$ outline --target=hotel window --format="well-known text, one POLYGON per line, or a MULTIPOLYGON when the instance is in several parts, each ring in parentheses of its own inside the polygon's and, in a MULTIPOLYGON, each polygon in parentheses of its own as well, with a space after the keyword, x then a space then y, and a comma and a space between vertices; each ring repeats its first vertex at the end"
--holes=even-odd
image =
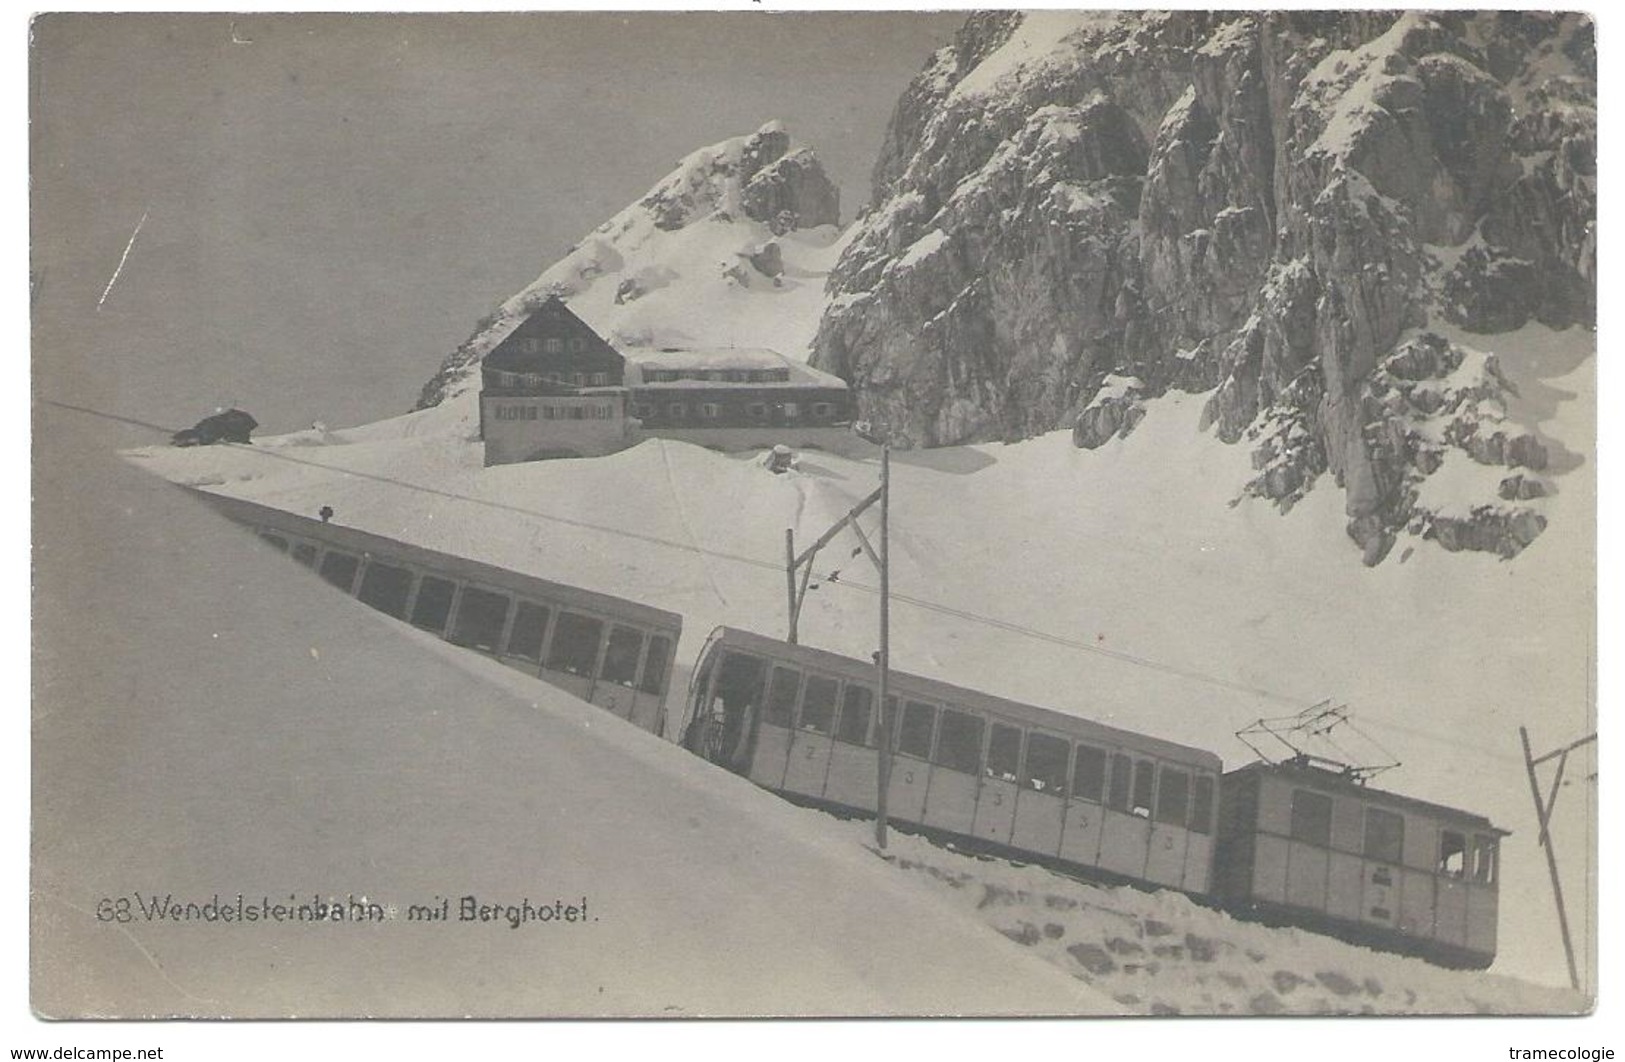
POLYGON ((829 403, 821 402, 812 404, 812 415, 818 419, 829 419, 833 413, 833 406, 829 403))
POLYGON ((684 403, 671 403, 668 407, 668 416, 673 420, 683 420, 686 416, 686 409, 684 403))
POLYGON ((647 419, 653 416, 654 412, 654 408, 652 404, 646 403, 637 403, 634 407, 634 416, 639 419, 647 419))
POLYGON ((767 379, 778 382, 788 382, 790 378, 790 371, 786 368, 769 370, 767 374, 767 379))
POLYGON ((791 402, 787 402, 783 404, 783 414, 786 419, 795 419, 799 414, 798 404, 791 402))
POLYGON ((562 338, 550 337, 544 340, 544 352, 551 354, 563 353, 564 345, 562 338))
POLYGON ((719 419, 721 415, 721 408, 719 404, 715 403, 701 403, 700 408, 701 416, 705 419, 719 419))
POLYGON ((582 337, 572 337, 569 342, 569 349, 573 352, 583 352, 586 348, 586 340, 582 337))
POLYGON ((745 382, 747 378, 747 373, 737 370, 730 370, 722 372, 724 382, 745 382))
POLYGON ((758 402, 756 403, 749 403, 746 408, 748 416, 752 419, 765 419, 767 415, 766 404, 758 402))
POLYGON ((607 386, 609 383, 609 374, 606 372, 592 374, 591 381, 594 386, 607 386))
POLYGON ((544 382, 542 376, 538 374, 526 374, 523 379, 524 385, 529 388, 540 388, 544 382))
POLYGON ((541 349, 541 340, 532 336, 523 340, 522 348, 525 353, 539 353, 541 349))

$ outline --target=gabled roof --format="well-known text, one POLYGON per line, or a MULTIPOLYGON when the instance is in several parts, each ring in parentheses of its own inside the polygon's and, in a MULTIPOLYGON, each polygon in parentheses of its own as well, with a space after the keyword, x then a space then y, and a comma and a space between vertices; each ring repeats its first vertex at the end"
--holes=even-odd
POLYGON ((617 370, 623 363, 622 356, 577 315, 557 295, 551 295, 484 357, 484 366, 491 369, 522 373, 544 372, 559 366, 588 363, 609 365, 612 361, 617 370), (566 339, 566 348, 562 353, 530 350, 526 341, 533 340, 566 339))

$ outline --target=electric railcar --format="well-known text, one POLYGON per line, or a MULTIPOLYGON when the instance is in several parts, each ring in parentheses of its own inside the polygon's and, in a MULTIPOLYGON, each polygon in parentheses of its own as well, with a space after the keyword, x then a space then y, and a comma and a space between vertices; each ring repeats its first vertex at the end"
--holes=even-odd
MULTIPOLYGON (((1496 951, 1498 845, 1505 833, 1480 816, 1371 788, 1309 762, 1256 763, 1226 774, 1216 754, 894 670, 887 686, 894 756, 887 799, 889 818, 907 828, 1100 880, 1173 888, 1246 918, 1296 926, 1452 967, 1486 968, 1496 951)), ((873 816, 878 802, 875 667, 868 662, 723 626, 712 634, 696 663, 681 741, 691 751, 798 803, 873 816)))
POLYGON ((325 581, 375 609, 528 673, 658 735, 665 729, 664 704, 682 628, 682 616, 628 600, 546 580, 239 499, 199 492, 204 501, 231 519, 254 530, 263 541, 313 570, 325 581))

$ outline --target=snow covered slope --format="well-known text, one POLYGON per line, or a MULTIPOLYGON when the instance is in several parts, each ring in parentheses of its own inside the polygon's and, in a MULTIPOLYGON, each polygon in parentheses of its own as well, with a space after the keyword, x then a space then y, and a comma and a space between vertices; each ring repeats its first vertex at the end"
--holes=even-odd
POLYGON ((1104 1013, 1122 1008, 885 867, 832 820, 791 806, 581 702, 412 631, 340 596, 173 488, 62 444, 71 414, 45 413, 41 472, 97 488, 42 500, 37 627, 39 696, 34 714, 33 1005, 45 1016, 433 1016, 976 1013, 1104 1013), (246 904, 378 903, 388 916, 374 922, 167 921, 142 914, 152 896, 235 909, 240 893, 246 904), (458 921, 463 895, 494 905, 577 906, 581 921, 458 921), (450 898, 449 922, 410 921, 408 905, 436 906, 450 898))
MULTIPOLYGON (((1545 344, 1544 373, 1514 380, 1545 433, 1567 442, 1575 459, 1556 479, 1552 530, 1513 560, 1420 547, 1371 570, 1341 544, 1342 507, 1330 491, 1311 495, 1285 515, 1260 498, 1234 496, 1249 455, 1194 431, 1204 399, 1174 393, 1150 407, 1133 438, 1082 451, 1062 432, 1019 443, 896 453, 893 460, 893 653, 896 666, 1214 750, 1235 766, 1251 755, 1231 734, 1259 717, 1287 715, 1327 697, 1352 705, 1358 725, 1405 763, 1383 786, 1482 813, 1513 832, 1504 855, 1501 971, 1556 983, 1564 979, 1519 753, 1517 726, 1530 725, 1536 745, 1561 743, 1590 730, 1589 655, 1595 577, 1590 540, 1593 363, 1559 356, 1566 341, 1589 343, 1589 333, 1520 333, 1545 344)), ((339 522, 668 608, 686 616, 680 660, 690 662, 709 629, 720 622, 783 634, 783 529, 809 543, 875 486, 878 464, 807 452, 797 473, 774 477, 753 460, 657 439, 608 458, 482 468, 477 443, 459 433, 378 428, 266 440, 250 447, 140 450, 130 459, 171 479, 309 514, 332 504, 339 522)), ((805 642, 865 657, 876 647, 876 579, 845 535, 822 555, 800 628, 805 642)), ((1587 792, 1583 787, 1559 811, 1565 852, 1584 852, 1587 792)), ((396 422, 427 425, 435 409, 396 422)))

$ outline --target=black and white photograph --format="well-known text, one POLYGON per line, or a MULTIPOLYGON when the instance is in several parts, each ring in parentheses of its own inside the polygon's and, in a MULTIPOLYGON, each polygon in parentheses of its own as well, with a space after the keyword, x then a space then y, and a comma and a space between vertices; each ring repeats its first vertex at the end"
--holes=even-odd
POLYGON ((713 11, 40 13, 26 23, 32 478, 27 989, 11 1039, 140 1047, 168 1041, 173 1019, 641 1019, 650 1036, 717 1018, 1067 1018, 1070 1035, 1129 1037, 1173 1026, 1241 1037, 1293 1025, 1347 1045, 1420 1016, 1578 1017, 1577 1022, 1457 1024, 1495 1047, 1612 1047, 1589 1014, 1603 1010, 1598 749, 1598 29, 1591 13, 1553 10, 773 10, 751 2, 713 11))

